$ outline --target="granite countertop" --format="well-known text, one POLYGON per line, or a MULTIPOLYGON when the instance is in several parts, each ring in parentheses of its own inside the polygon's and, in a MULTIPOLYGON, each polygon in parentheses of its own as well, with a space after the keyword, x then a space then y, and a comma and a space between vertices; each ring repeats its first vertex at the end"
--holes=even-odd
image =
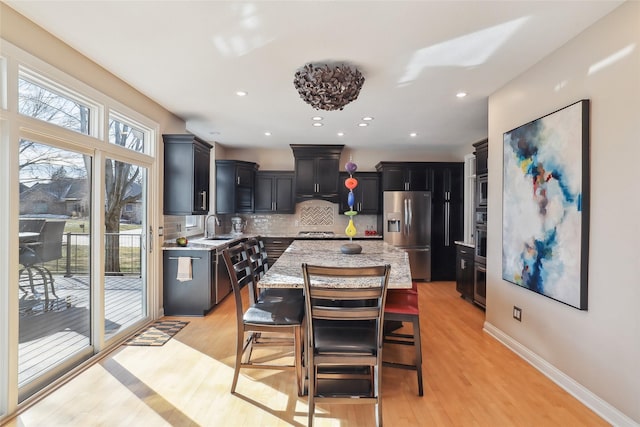
MULTIPOLYGON (((350 255, 343 254, 340 249, 344 241, 326 239, 328 240, 295 240, 260 280, 260 286, 286 288, 303 286, 301 264, 305 262, 312 265, 357 267, 390 264, 391 268, 389 282, 389 288, 411 288, 412 282, 408 256, 406 252, 381 241, 359 241, 358 244, 362 246, 362 253, 350 255)), ((346 284, 344 278, 339 280, 322 282, 329 288, 346 284)), ((349 284, 364 287, 371 286, 371 281, 354 281, 349 284)))
POLYGON ((188 237, 188 242, 187 246, 179 246, 173 241, 164 242, 162 249, 165 250, 201 250, 210 251, 224 248, 234 244, 234 243, 243 238, 256 237, 256 235, 250 234, 244 234, 240 235, 218 235, 211 239, 206 239, 202 236, 188 237))
MULTIPOLYGON (((223 248, 229 246, 241 238, 247 238, 260 236, 264 237, 289 238, 299 240, 331 240, 342 241, 341 244, 350 238, 345 234, 338 234, 328 237, 314 237, 300 236, 296 234, 288 234, 284 233, 268 234, 244 234, 236 235, 226 234, 216 235, 214 239, 206 239, 202 236, 196 236, 188 237, 188 245, 184 247, 176 245, 175 240, 165 241, 162 248, 164 250, 207 250, 209 251, 223 248)), ((382 240, 383 236, 378 235, 372 236, 356 236, 354 240, 382 240)))

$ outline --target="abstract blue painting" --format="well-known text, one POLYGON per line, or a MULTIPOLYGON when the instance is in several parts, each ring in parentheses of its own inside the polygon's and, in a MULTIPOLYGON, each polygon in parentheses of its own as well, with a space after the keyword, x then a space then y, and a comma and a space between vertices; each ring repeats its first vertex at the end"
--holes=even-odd
POLYGON ((507 132, 503 136, 503 233, 502 276, 505 280, 582 310, 587 310, 589 174, 589 100, 582 100, 507 132))

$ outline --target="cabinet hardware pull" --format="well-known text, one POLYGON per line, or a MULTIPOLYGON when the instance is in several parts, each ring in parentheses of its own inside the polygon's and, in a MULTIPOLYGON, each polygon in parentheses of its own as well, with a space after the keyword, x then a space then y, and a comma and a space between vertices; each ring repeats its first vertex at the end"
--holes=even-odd
POLYGON ((236 177, 237 185, 240 185, 240 176, 238 176, 236 177))
MULTIPOLYGON (((178 257, 168 257, 169 260, 177 260, 180 258, 178 257)), ((199 257, 188 257, 192 260, 198 260, 202 258, 199 257)))
POLYGON ((201 208, 202 210, 206 210, 206 204, 207 192, 205 191, 203 191, 201 192, 202 196, 202 201, 201 208))

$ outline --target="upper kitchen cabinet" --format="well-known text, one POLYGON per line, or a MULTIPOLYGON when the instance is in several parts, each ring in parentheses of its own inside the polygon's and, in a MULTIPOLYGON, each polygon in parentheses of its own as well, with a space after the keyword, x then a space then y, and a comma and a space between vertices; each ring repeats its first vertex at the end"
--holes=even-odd
POLYGON ((473 144, 475 151, 474 153, 476 157, 476 175, 488 174, 488 140, 485 140, 473 144))
POLYGON ((286 213, 295 213, 294 192, 294 172, 284 171, 258 171, 256 176, 255 195, 255 212, 286 213))
POLYGON ((382 187, 382 191, 425 191, 431 189, 432 181, 431 183, 432 175, 427 163, 417 162, 381 162, 376 166, 376 170, 381 173, 382 187))
POLYGON ((163 134, 164 150, 164 215, 206 215, 209 210, 209 201, 210 151, 213 146, 191 134, 163 134))
POLYGON ((305 145, 291 144, 295 160, 295 187, 296 201, 301 201, 313 199, 321 199, 336 203, 339 196, 339 165, 341 152, 344 146, 342 145, 305 145))
MULTIPOLYGON (((379 173, 375 172, 355 172, 354 177, 358 182, 357 187, 353 190, 355 199, 354 210, 361 214, 370 214, 375 215, 381 213, 381 198, 379 173)), ((339 202, 341 214, 349 210, 348 201, 348 196, 349 190, 345 187, 344 182, 350 175, 346 172, 340 172, 339 176, 340 188, 339 202)))
POLYGON ((233 160, 216 160, 216 214, 250 213, 254 212, 254 194, 255 178, 258 167, 257 163, 233 160))

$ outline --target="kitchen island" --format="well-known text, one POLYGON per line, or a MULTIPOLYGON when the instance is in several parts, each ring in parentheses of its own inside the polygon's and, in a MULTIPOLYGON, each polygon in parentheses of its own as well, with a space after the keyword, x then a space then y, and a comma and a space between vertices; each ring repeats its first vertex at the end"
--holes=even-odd
MULTIPOLYGON (((304 284, 301 267, 302 263, 324 266, 357 267, 390 264, 391 268, 388 287, 392 289, 408 289, 412 287, 412 283, 408 257, 406 252, 378 240, 356 242, 362 247, 362 252, 358 254, 343 254, 340 249, 346 241, 334 240, 295 240, 260 280, 260 287, 285 288, 302 288, 304 284)), ((339 286, 345 280, 324 281, 327 287, 339 286)), ((361 285, 368 286, 368 282, 361 285)))

